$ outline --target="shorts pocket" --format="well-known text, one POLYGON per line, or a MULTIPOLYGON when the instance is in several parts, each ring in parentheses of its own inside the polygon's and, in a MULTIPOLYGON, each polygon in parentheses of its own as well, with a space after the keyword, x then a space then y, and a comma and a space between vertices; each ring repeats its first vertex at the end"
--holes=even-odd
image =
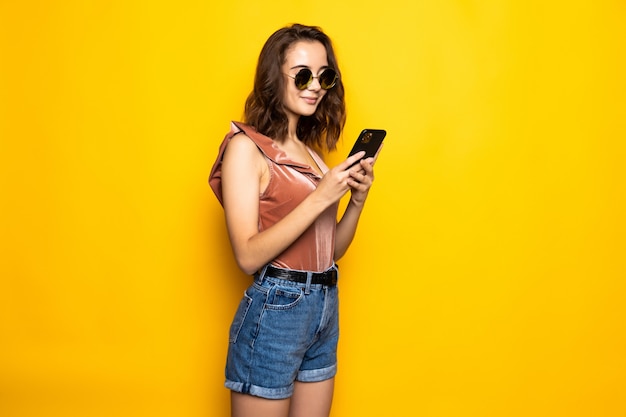
POLYGON ((238 336, 240 332, 249 309, 252 302, 252 298, 245 292, 244 295, 240 302, 231 325, 229 333, 229 343, 236 343, 238 336))
POLYGON ((267 301, 265 307, 270 310, 288 310, 294 308, 304 298, 304 294, 302 289, 294 287, 286 287, 274 286, 268 294, 267 301))

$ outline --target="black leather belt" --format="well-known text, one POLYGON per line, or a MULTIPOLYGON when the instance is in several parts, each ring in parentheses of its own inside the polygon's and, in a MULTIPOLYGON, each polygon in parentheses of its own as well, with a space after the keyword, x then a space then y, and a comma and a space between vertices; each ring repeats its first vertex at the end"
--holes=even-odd
MULTIPOLYGON (((307 283, 307 273, 303 271, 297 271, 278 268, 271 266, 267 266, 266 275, 267 276, 287 280, 300 283, 307 283)), ((337 284, 338 274, 337 269, 333 268, 327 271, 319 273, 312 273, 311 284, 318 284, 330 286, 334 286, 337 284)), ((257 272, 256 276, 258 276, 257 272)))

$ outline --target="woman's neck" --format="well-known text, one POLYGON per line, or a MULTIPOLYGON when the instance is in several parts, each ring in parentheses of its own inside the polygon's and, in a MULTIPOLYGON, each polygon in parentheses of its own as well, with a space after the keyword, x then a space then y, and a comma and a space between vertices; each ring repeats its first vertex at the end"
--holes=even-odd
POLYGON ((294 115, 289 117, 287 136, 283 138, 283 141, 299 141, 299 139, 297 135, 297 129, 299 118, 299 116, 294 115))

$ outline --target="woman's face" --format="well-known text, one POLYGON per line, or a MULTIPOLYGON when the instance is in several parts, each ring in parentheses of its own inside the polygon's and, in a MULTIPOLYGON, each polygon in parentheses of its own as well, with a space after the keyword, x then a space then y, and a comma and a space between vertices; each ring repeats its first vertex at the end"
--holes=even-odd
POLYGON ((321 88, 318 78, 314 78, 310 85, 303 90, 299 90, 296 86, 293 77, 303 68, 307 68, 312 71, 314 77, 317 77, 328 65, 326 50, 322 43, 315 41, 297 41, 286 51, 285 62, 282 67, 282 71, 287 79, 283 102, 285 109, 290 117, 309 116, 313 114, 327 91, 321 88))

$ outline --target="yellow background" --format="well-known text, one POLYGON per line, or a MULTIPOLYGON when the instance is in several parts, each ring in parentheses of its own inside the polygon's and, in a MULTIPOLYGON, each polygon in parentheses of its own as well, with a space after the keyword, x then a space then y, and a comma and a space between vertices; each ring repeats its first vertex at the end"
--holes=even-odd
POLYGON ((342 262, 340 363, 333 416, 565 416, 626 416, 626 195, 626 80, 626 4, 622 1, 457 0, 312 2, 237 0, 229 2, 197 1, 2 1, 0 5, 0 237, 0 416, 223 416, 228 414, 228 391, 222 387, 227 328, 248 278, 237 270, 230 251, 221 210, 205 181, 230 119, 240 119, 261 45, 275 29, 293 22, 319 25, 334 39, 346 86, 349 117, 344 137, 330 163, 341 161, 362 127, 385 128, 389 133, 376 170, 376 180, 353 247, 342 262))

